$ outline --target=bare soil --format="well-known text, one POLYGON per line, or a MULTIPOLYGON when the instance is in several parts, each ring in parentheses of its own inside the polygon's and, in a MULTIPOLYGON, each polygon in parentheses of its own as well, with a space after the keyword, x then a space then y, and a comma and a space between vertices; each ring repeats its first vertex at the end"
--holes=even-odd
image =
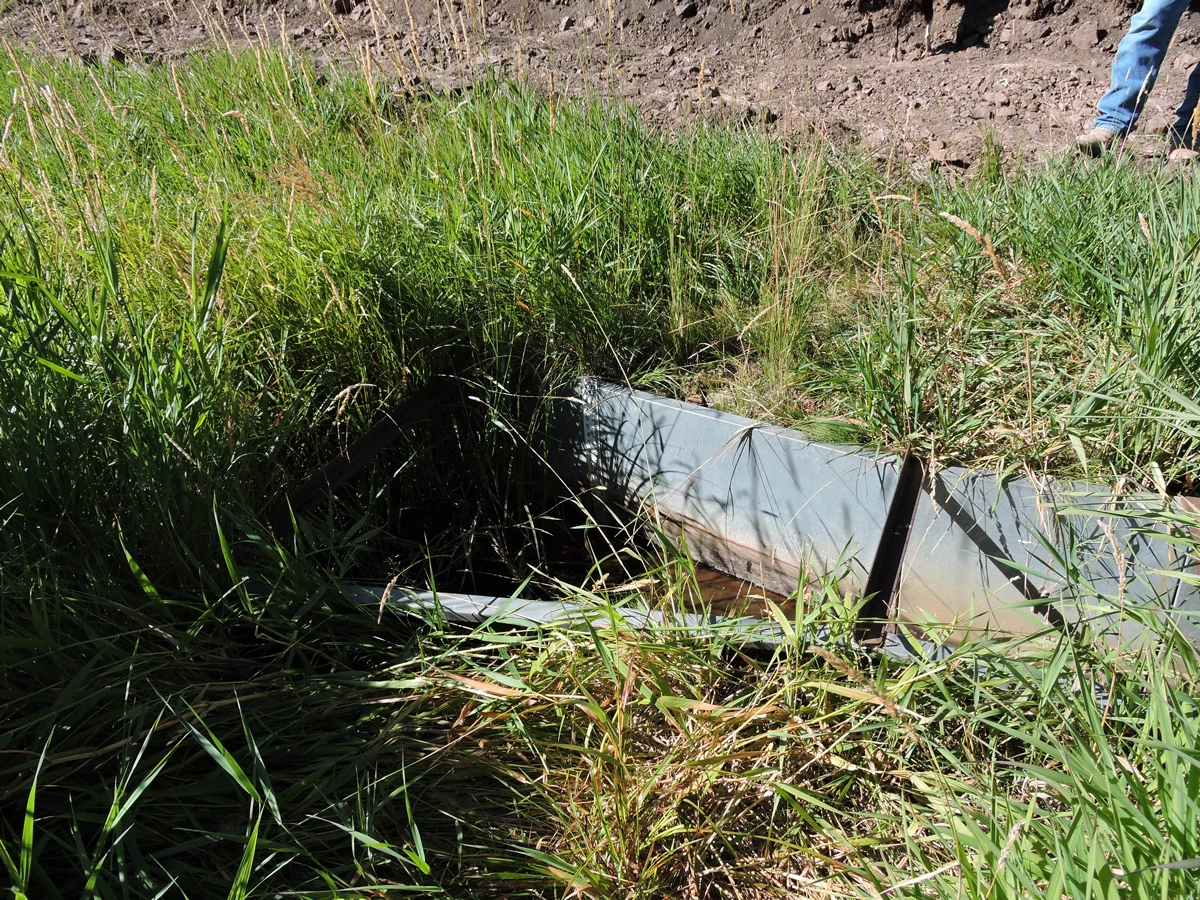
MULTIPOLYGON (((633 101, 653 119, 669 125, 696 116, 763 126, 785 137, 818 128, 841 142, 860 142, 874 151, 923 166, 970 167, 989 131, 1006 153, 1020 158, 1065 145, 1090 119, 1107 83, 1113 53, 1134 9, 1126 0, 990 0, 965 4, 936 0, 932 53, 924 54, 920 17, 903 29, 900 59, 890 61, 894 16, 887 0, 257 0, 0 0, 0 32, 8 41, 94 59, 147 63, 169 60, 206 47, 279 40, 312 53, 325 64, 367 64, 402 90, 424 83, 437 88, 461 86, 492 72, 571 93, 595 91, 633 101)), ((1181 24, 1161 79, 1148 105, 1136 146, 1149 155, 1166 151, 1162 133, 1191 67, 1200 57, 1200 16, 1189 12, 1181 24)))

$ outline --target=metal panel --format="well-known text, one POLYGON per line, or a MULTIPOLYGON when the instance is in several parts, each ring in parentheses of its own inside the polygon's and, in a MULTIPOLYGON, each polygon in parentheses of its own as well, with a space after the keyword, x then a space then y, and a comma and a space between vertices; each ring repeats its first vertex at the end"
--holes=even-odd
POLYGON ((667 613, 642 607, 617 607, 568 601, 539 601, 519 598, 449 592, 415 591, 363 585, 346 585, 346 591, 353 600, 368 606, 384 604, 391 608, 427 619, 440 619, 449 623, 472 627, 499 625, 521 627, 657 632, 692 637, 724 638, 745 649, 772 650, 785 643, 785 635, 779 625, 767 620, 742 617, 724 617, 687 613, 667 613))
MULTIPOLYGON (((801 433, 585 378, 557 416, 557 465, 619 506, 647 506, 670 535, 684 535, 696 560, 781 593, 792 592, 803 575, 841 574, 844 591, 863 592, 897 487, 897 458, 809 441, 801 433)), ((1138 642, 1148 614, 1168 615, 1193 644, 1200 645, 1200 590, 1177 574, 1196 576, 1196 559, 1182 557, 1163 522, 1150 513, 1162 504, 1157 495, 1114 495, 1096 485, 999 479, 991 474, 951 467, 933 477, 920 497, 909 534, 894 609, 900 620, 951 626, 958 637, 975 630, 1031 635, 1056 624, 1085 620, 1114 645, 1138 642)))
MULTIPOLYGON (((724 639, 746 650, 772 651, 790 644, 800 647, 810 644, 835 646, 827 631, 788 638, 779 625, 768 620, 672 613, 632 606, 616 607, 567 601, 555 602, 472 594, 424 591, 352 584, 344 586, 351 599, 366 606, 385 604, 389 607, 427 620, 433 619, 470 627, 501 625, 529 628, 553 628, 656 632, 661 636, 681 636, 724 639)), ((949 648, 897 635, 888 635, 878 649, 885 655, 895 659, 943 659, 952 652, 949 648)))
POLYGON ((578 401, 566 415, 560 415, 558 429, 563 441, 558 457, 614 503, 646 506, 662 520, 667 532, 682 533, 697 560, 782 593, 794 592, 801 575, 841 574, 844 590, 862 592, 896 486, 897 459, 807 440, 801 434, 688 403, 671 400, 585 378, 578 385, 578 401))
POLYGON ((1086 621, 1113 644, 1135 643, 1144 630, 1137 619, 1151 609, 1173 616, 1193 642, 1200 636, 1188 612, 1200 611, 1197 589, 1171 574, 1189 566, 1169 540, 1166 526, 1146 515, 1162 503, 1155 495, 1113 495, 1094 485, 1049 482, 1041 486, 1025 478, 1001 482, 995 476, 954 468, 938 473, 917 508, 897 601, 897 615, 904 620, 958 625, 960 633, 971 630, 1034 633, 1053 623, 1086 621))

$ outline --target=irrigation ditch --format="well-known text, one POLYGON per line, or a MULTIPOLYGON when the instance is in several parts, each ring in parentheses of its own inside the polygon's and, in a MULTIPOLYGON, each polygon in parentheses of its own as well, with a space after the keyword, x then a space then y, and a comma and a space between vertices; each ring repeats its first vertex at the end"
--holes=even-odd
MULTIPOLYGON (((654 535, 681 543, 702 573, 700 594, 743 597, 742 584, 781 601, 815 579, 834 579, 841 594, 859 599, 855 638, 891 656, 940 653, 974 635, 1031 637, 1065 628, 1086 628, 1113 648, 1132 647, 1167 624, 1200 647, 1200 565, 1181 533, 1200 502, 1192 498, 1119 491, 1081 482, 1011 478, 962 467, 932 468, 928 459, 813 441, 800 432, 587 377, 552 403, 546 461, 558 481, 602 517, 616 511, 652 524, 654 535)), ((348 588, 354 598, 460 624, 593 625, 617 617, 624 628, 661 628, 665 619, 646 608, 601 609, 578 603, 489 594, 356 584, 348 588)), ((364 434, 272 511, 273 526, 286 529, 290 515, 317 507, 444 398, 451 379, 439 376, 364 434)), ((783 634, 766 616, 745 615, 745 604, 724 604, 733 615, 698 612, 672 618, 670 627, 696 633, 721 633, 747 646, 772 646, 783 634)))

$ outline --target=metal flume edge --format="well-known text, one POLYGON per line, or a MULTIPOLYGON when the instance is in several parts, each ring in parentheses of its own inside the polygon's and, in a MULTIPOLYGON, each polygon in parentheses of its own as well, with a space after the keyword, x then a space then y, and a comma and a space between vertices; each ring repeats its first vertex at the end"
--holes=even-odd
MULTIPOLYGON (((610 607, 564 601, 555 602, 453 592, 415 591, 357 584, 345 588, 351 599, 366 606, 380 606, 426 620, 441 620, 451 624, 472 628, 504 626, 535 629, 554 628, 571 630, 588 629, 656 634, 661 637, 680 636, 722 640, 741 649, 771 652, 791 642, 794 646, 833 644, 828 630, 789 637, 778 624, 766 620, 665 612, 636 606, 610 607)), ((877 649, 886 656, 899 660, 946 658, 952 650, 948 647, 891 633, 877 649)))
MULTIPOLYGON (((772 590, 790 594, 806 578, 834 575, 846 593, 862 593, 896 491, 897 457, 811 441, 801 433, 585 377, 572 396, 557 403, 554 466, 610 502, 655 516, 667 534, 683 536, 697 561, 772 590)), ((952 467, 926 479, 911 524, 892 609, 899 620, 947 627, 956 640, 971 632, 1034 634, 1056 624, 1087 622, 1111 644, 1136 644, 1150 616, 1174 622, 1187 639, 1200 646, 1200 591, 1195 584, 1196 560, 1185 553, 1156 512, 1164 499, 1150 494, 1115 494, 1097 485, 998 478, 991 474, 952 467)))

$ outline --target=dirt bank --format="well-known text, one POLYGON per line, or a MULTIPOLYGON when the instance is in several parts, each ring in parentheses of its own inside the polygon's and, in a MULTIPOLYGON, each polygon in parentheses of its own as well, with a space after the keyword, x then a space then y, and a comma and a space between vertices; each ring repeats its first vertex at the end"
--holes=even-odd
MULTIPOLYGON (((988 130, 1010 155, 1027 155, 1065 144, 1088 119, 1105 85, 1112 54, 1133 10, 1124 0, 994 0, 966 5, 937 3, 931 55, 922 52, 919 20, 905 29, 900 60, 888 60, 894 34, 889 9, 877 0, 295 0, 209 0, 18 0, 0 16, 0 29, 9 41, 88 56, 163 61, 207 46, 284 40, 329 60, 370 60, 383 78, 442 86, 470 81, 490 69, 570 92, 591 89, 632 100, 657 120, 672 122, 696 115, 763 124, 784 136, 817 126, 840 140, 859 140, 873 149, 925 164, 965 168, 973 162, 988 130)), ((1154 136, 1182 93, 1188 67, 1200 57, 1200 15, 1186 14, 1145 119, 1139 149, 1151 154, 1164 143, 1154 136)))

